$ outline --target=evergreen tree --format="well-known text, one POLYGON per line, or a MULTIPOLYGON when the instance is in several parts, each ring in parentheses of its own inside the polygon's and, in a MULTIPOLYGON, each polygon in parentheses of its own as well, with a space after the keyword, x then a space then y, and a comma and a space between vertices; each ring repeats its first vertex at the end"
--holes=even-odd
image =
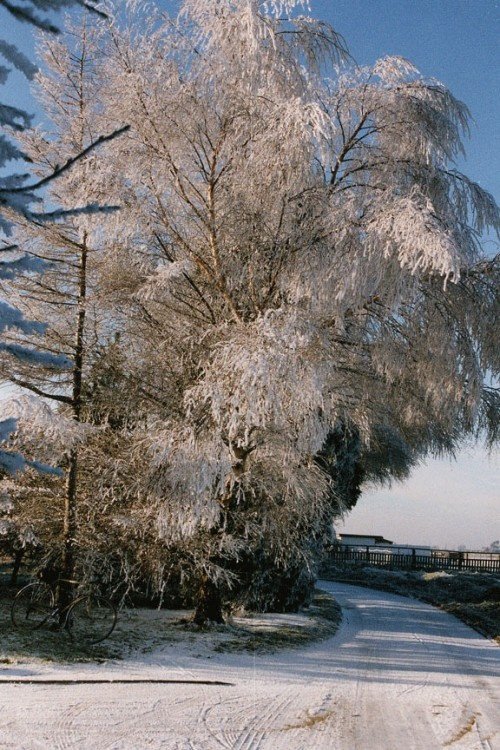
MULTIPOLYGON (((33 211, 32 205, 40 200, 38 191, 68 169, 85 153, 76 154, 63 164, 57 163, 51 172, 35 182, 27 183, 29 176, 25 173, 12 172, 0 178, 0 279, 10 279, 21 273, 42 272, 46 265, 39 259, 25 256, 18 246, 9 240, 15 219, 21 217, 35 222, 50 221, 62 216, 59 210, 46 212, 33 211)), ((40 13, 54 12, 70 6, 78 5, 101 16, 105 16, 94 3, 81 0, 28 0, 22 3, 1 0, 0 5, 14 22, 26 23, 48 33, 56 34, 60 31, 49 18, 43 17, 40 13)), ((30 162, 30 158, 10 137, 12 133, 20 135, 31 126, 32 116, 18 106, 0 101, 0 170, 9 163, 22 161, 30 162)), ((45 323, 26 320, 18 310, 5 302, 0 300, 0 335, 13 329, 23 334, 42 333, 45 323)), ((23 361, 55 368, 64 368, 67 364, 65 358, 41 353, 35 350, 10 344, 0 341, 0 353, 4 352, 23 361)), ((38 68, 14 45, 0 36, 0 58, 18 70, 29 80, 33 80, 38 68)), ((27 465, 23 455, 0 449, 0 471, 14 473, 27 465)), ((6 442, 17 426, 13 419, 0 421, 0 442, 6 442)), ((75 210, 74 205, 63 213, 88 213, 105 210, 103 206, 87 205, 75 210)), ((102 142, 112 139, 120 133, 100 138, 87 146, 84 153, 89 152, 102 142)), ((0 63, 0 85, 5 84, 11 69, 0 63)))
MULTIPOLYGON (((87 31, 87 22, 84 18, 78 32, 78 42, 69 50, 55 38, 48 37, 45 42, 45 56, 51 63, 48 74, 38 76, 38 87, 51 119, 52 132, 47 134, 32 129, 17 136, 40 182, 57 171, 56 161, 62 157, 73 167, 59 174, 58 179, 47 184, 45 199, 60 206, 58 222, 37 221, 31 213, 16 216, 15 238, 27 258, 46 264, 42 275, 24 273, 4 282, 4 294, 28 319, 36 321, 35 330, 12 330, 5 333, 6 349, 1 365, 3 377, 15 385, 57 405, 59 424, 66 424, 67 434, 64 465, 66 483, 63 522, 62 574, 65 579, 74 578, 75 542, 77 536, 78 456, 79 448, 89 431, 83 418, 86 377, 89 370, 89 349, 97 346, 106 329, 105 314, 99 310, 96 283, 99 261, 93 234, 96 230, 88 211, 74 213, 70 207, 80 198, 82 206, 97 205, 96 199, 103 195, 103 186, 93 178, 95 159, 90 147, 94 142, 94 120, 90 105, 95 95, 95 59, 92 34, 87 31), (16 356, 18 351, 33 351, 37 356, 27 358, 16 356), (65 368, 57 371, 53 364, 64 360, 65 368)), ((41 408, 36 401, 23 399, 23 407, 41 408)), ((70 591, 60 593, 67 597, 70 591)))

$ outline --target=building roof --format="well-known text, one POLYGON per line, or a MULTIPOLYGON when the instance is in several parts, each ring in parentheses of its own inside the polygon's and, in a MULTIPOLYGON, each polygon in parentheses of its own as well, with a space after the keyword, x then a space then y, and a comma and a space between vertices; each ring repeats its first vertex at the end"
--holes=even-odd
POLYGON ((351 534, 340 532, 338 534, 341 540, 344 539, 348 540, 353 538, 360 539, 373 540, 377 543, 390 544, 394 543, 390 540, 386 539, 380 535, 369 534, 371 535, 359 534, 351 534))

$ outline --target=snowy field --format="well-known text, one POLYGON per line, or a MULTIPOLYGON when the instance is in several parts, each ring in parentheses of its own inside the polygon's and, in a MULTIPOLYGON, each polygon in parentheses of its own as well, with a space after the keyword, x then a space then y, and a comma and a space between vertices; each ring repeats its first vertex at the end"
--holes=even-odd
POLYGON ((454 750, 495 750, 500 747, 500 648, 452 617, 421 602, 378 591, 338 583, 322 582, 321 587, 333 593, 343 607, 344 620, 336 636, 297 651, 284 651, 274 656, 222 653, 200 659, 176 645, 165 646, 139 659, 95 665, 16 664, 3 666, 0 677, 0 748, 4 750, 77 748, 81 750, 140 750, 144 748, 172 750, 428 750, 443 748, 454 750), (94 684, 95 680, 136 680, 224 681, 230 685, 136 683, 94 684), (74 680, 76 684, 34 684, 38 680, 74 680))

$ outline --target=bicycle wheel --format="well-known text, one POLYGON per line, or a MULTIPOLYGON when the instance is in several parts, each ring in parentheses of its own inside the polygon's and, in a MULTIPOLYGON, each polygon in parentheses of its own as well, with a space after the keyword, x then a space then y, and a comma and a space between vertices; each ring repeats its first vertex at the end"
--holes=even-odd
POLYGON ((52 616, 55 610, 54 595, 50 587, 44 583, 32 583, 24 587, 16 594, 11 610, 11 618, 13 625, 17 628, 21 628, 29 630, 34 630, 43 626, 48 619, 52 616))
POLYGON ((68 612, 66 626, 73 640, 90 645, 99 643, 108 637, 116 626, 117 613, 113 604, 103 597, 96 595, 89 595, 77 599, 71 606, 68 612))

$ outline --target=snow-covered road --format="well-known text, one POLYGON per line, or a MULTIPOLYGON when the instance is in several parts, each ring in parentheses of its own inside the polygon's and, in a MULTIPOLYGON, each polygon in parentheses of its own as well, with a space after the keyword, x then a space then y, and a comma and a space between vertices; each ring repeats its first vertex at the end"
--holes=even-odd
POLYGON ((332 592, 344 608, 344 621, 336 636, 299 652, 286 651, 272 657, 228 654, 214 655, 210 662, 180 653, 172 647, 148 656, 148 660, 84 666, 5 666, 0 672, 0 679, 176 679, 225 680, 233 686, 178 684, 82 684, 68 685, 0 684, 0 749, 24 749, 135 750, 163 748, 167 750, 428 750, 443 748, 454 750, 500 750, 500 648, 453 618, 421 602, 350 585, 322 582, 320 587, 332 592))

